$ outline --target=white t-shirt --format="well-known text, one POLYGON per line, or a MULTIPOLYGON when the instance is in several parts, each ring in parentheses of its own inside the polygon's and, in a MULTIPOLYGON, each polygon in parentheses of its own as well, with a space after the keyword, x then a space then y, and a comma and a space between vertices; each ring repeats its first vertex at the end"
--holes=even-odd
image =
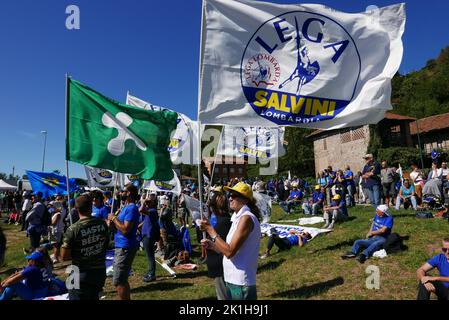
POLYGON ((414 171, 410 173, 410 177, 412 181, 416 184, 421 181, 423 180, 422 174, 418 171, 414 171))
POLYGON ((32 201, 29 199, 25 199, 25 200, 22 206, 22 211, 27 211, 31 210, 32 206, 32 201))
POLYGON ((63 233, 65 224, 64 221, 66 217, 67 213, 67 210, 64 208, 62 208, 60 212, 57 212, 52 215, 52 221, 57 215, 61 215, 60 216, 57 223, 54 227, 53 225, 52 228, 53 233, 63 233))

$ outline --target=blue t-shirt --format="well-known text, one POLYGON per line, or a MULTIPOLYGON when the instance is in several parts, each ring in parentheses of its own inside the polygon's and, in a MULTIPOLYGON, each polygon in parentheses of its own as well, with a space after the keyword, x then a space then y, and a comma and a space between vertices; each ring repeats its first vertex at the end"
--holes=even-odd
POLYGON ((159 223, 158 218, 159 220, 158 214, 156 209, 152 208, 148 210, 148 215, 142 215, 143 219, 142 220, 144 224, 143 223, 142 230, 142 236, 146 236, 150 239, 155 240, 159 239, 160 231, 159 223))
MULTIPOLYGON (((296 234, 290 234, 287 236, 287 240, 290 242, 291 246, 297 246, 299 242, 299 236, 296 234)), ((308 241, 305 237, 302 237, 303 244, 305 245, 308 241)))
POLYGON ((21 274, 25 277, 25 284, 30 288, 33 290, 37 290, 42 289, 47 285, 43 280, 43 278, 41 270, 36 266, 28 266, 23 269, 23 270, 21 274))
POLYGON ((302 199, 303 195, 303 193, 299 190, 292 190, 290 193, 290 199, 294 200, 296 196, 298 199, 302 199))
MULTIPOLYGON (((437 268, 441 277, 449 277, 449 263, 445 255, 444 254, 440 254, 436 256, 435 256, 428 261, 427 263, 431 265, 432 267, 437 268)), ((444 286, 449 287, 449 283, 447 282, 442 282, 444 286)))
POLYGON ((353 185, 355 185, 353 178, 354 178, 353 172, 350 170, 346 171, 345 170, 344 177, 346 182, 346 186, 353 185), (352 177, 352 179, 348 179, 351 177, 352 177))
POLYGON ((110 208, 109 208, 104 205, 103 205, 100 207, 99 208, 94 205, 92 207, 92 217, 105 220, 107 219, 110 212, 110 208))
POLYGON ((388 228, 386 232, 381 235, 382 237, 386 238, 390 235, 394 222, 393 217, 391 216, 385 216, 381 217, 376 214, 374 218, 374 222, 373 224, 372 231, 376 231, 383 228, 383 227, 387 227, 388 228))
POLYGON ((327 180, 326 177, 322 177, 322 178, 317 179, 317 184, 318 184, 322 187, 323 187, 327 184, 327 180))
POLYGON ((364 185, 366 188, 370 188, 375 185, 380 185, 381 183, 380 175, 381 171, 381 167, 379 163, 375 162, 371 165, 365 165, 362 172, 362 175, 371 171, 375 174, 366 180, 364 185))
POLYGON ((137 231, 140 218, 138 207, 134 204, 129 204, 124 207, 116 218, 122 223, 126 221, 133 223, 133 226, 129 233, 125 235, 118 229, 115 236, 115 247, 118 248, 129 249, 138 247, 137 235, 137 231))
POLYGON ((408 189, 404 186, 401 187, 402 191, 402 195, 405 197, 411 196, 415 191, 415 189, 413 185, 410 185, 408 189))
POLYGON ((347 202, 343 199, 336 201, 332 201, 331 203, 331 207, 337 207, 341 206, 340 209, 344 215, 348 215, 346 203, 347 202))
MULTIPOLYGON (((324 200, 325 196, 324 197, 324 193, 323 193, 316 191, 314 192, 313 192, 312 196, 313 202, 314 204, 318 202, 319 200, 324 200)), ((324 201, 322 201, 321 204, 322 206, 324 202, 324 201)))

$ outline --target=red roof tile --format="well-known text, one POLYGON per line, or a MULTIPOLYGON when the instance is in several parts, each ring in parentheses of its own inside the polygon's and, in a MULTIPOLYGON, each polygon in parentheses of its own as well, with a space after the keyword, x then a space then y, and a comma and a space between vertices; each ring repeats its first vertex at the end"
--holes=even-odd
POLYGON ((386 112, 385 115, 385 119, 394 120, 405 120, 416 121, 416 118, 400 115, 388 112, 386 112))
MULTIPOLYGON (((384 119, 395 120, 403 120, 416 121, 416 118, 405 116, 400 115, 389 112, 386 112, 385 115, 384 119)), ((309 138, 320 134, 326 131, 327 130, 316 130, 307 136, 307 138, 309 138)))
MULTIPOLYGON (((449 113, 444 113, 446 114, 442 114, 433 116, 427 118, 419 119, 419 130, 420 134, 438 130, 447 129, 449 128, 449 113)), ((417 133, 417 124, 415 120, 414 122, 410 123, 410 131, 411 135, 416 135, 417 133)))

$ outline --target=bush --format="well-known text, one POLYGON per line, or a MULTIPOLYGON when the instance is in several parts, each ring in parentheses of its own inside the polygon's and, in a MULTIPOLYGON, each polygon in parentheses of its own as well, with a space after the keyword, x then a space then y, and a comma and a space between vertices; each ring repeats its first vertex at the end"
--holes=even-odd
POLYGON ((415 148, 399 147, 390 147, 392 148, 378 149, 378 153, 377 158, 379 162, 383 161, 383 160, 387 161, 390 166, 396 166, 396 167, 400 164, 403 169, 408 168, 413 163, 420 164, 420 155, 419 150, 415 148))

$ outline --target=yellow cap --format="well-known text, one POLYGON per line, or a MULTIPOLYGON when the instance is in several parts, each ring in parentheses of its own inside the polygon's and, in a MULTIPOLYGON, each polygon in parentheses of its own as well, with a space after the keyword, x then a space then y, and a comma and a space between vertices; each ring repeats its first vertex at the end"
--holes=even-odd
POLYGON ((338 194, 335 194, 332 198, 332 200, 340 200, 341 198, 342 197, 338 194))
POLYGON ((223 190, 223 187, 222 186, 218 186, 214 188, 213 191, 214 192, 221 193, 225 192, 223 190))
POLYGON ((320 190, 321 189, 320 185, 315 185, 315 190, 320 190))
POLYGON ((235 192, 248 199, 251 201, 253 201, 253 192, 250 186, 243 182, 238 182, 233 188, 225 186, 224 189, 227 191, 231 191, 235 192))

